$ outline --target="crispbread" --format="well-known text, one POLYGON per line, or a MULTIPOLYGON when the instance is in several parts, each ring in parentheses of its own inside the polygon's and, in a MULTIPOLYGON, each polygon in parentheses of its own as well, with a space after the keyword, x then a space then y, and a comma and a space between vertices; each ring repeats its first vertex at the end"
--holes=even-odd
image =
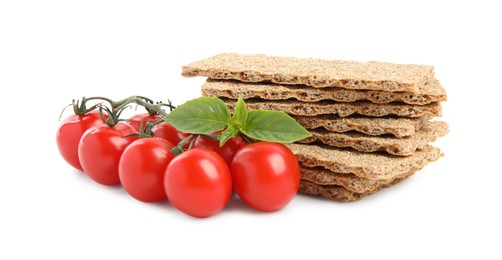
POLYGON ((332 132, 342 132, 355 131, 369 135, 377 136, 387 134, 391 134, 399 138, 410 136, 416 133, 429 118, 428 116, 425 116, 417 118, 382 118, 360 117, 341 117, 334 115, 321 115, 317 116, 294 116, 295 119, 299 124, 308 129, 325 129, 332 132))
POLYGON ((310 58, 300 58, 259 55, 248 55, 232 53, 223 53, 204 60, 195 62, 183 67, 182 75, 186 77, 203 76, 215 79, 232 79, 247 82, 269 82, 283 84, 301 84, 319 88, 326 87, 341 87, 349 89, 359 89, 389 91, 406 91, 419 93, 421 87, 428 82, 432 82, 434 78, 433 66, 406 64, 397 64, 371 61, 367 62, 325 60, 310 58))
MULTIPOLYGON (((325 197, 334 201, 342 202, 355 201, 360 200, 371 193, 371 192, 359 193, 346 189, 341 186, 335 185, 328 185, 324 186, 313 183, 306 180, 301 180, 298 192, 313 195, 321 195, 325 197)), ((377 192, 376 190, 372 192, 377 192)))
MULTIPOLYGON (((367 101, 359 101, 348 103, 342 103, 330 101, 322 101, 315 103, 306 103, 292 100, 276 101, 268 101, 257 99, 249 99, 245 101, 249 109, 277 110, 285 112, 292 115, 301 116, 313 116, 325 114, 335 114, 344 117, 354 114, 378 117, 390 115, 396 115, 402 117, 420 117, 428 115, 431 116, 441 116, 442 110, 440 103, 435 102, 422 106, 391 103, 389 104, 377 104, 367 101)), ((232 99, 221 98, 232 110, 237 101, 232 99)))
POLYGON ((397 184, 406 179, 407 178, 397 178, 384 185, 379 186, 373 190, 361 193, 358 193, 347 189, 341 186, 335 185, 322 185, 316 184, 306 180, 301 180, 299 190, 299 192, 312 195, 321 195, 325 197, 334 201, 342 202, 355 201, 360 200, 366 196, 375 193, 379 191, 383 188, 392 186, 397 184))
POLYGON ((370 152, 383 151, 393 155, 406 156, 413 154, 418 149, 425 147, 429 142, 433 142, 438 138, 447 134, 448 130, 448 124, 440 121, 429 121, 416 133, 413 135, 402 139, 397 138, 377 136, 370 136, 358 133, 341 133, 329 132, 325 130, 310 130, 312 137, 299 141, 302 143, 312 143, 319 141, 325 144, 336 147, 349 147, 362 152, 370 152))
MULTIPOLYGON (((320 185, 336 185, 341 186, 346 189, 354 192, 361 193, 369 192, 378 189, 381 185, 386 185, 394 181, 396 179, 382 180, 372 180, 358 177, 353 174, 336 173, 325 169, 321 167, 308 167, 301 165, 301 179, 320 185)), ((415 173, 415 171, 411 171, 395 177, 402 179, 409 177, 415 173)))
POLYGON ((315 167, 319 166, 337 173, 351 173, 359 177, 375 180, 389 180, 408 172, 420 169, 429 163, 438 159, 442 154, 438 148, 429 145, 411 155, 406 157, 377 153, 364 153, 352 150, 346 149, 335 148, 327 146, 322 146, 303 144, 285 144, 293 152, 300 163, 305 166, 310 167, 315 167))
POLYGON ((305 102, 317 102, 323 100, 332 100, 340 102, 352 102, 360 100, 367 100, 376 103, 387 103, 399 101, 409 104, 422 105, 434 102, 446 101, 447 96, 446 93, 437 80, 430 83, 432 86, 425 88, 426 92, 418 94, 410 92, 393 92, 362 90, 353 90, 333 87, 329 88, 314 88, 302 85, 280 85, 268 83, 244 83, 236 81, 222 80, 214 80, 208 79, 202 86, 202 94, 208 96, 216 96, 237 99, 241 97, 245 99, 254 98, 259 98, 267 100, 279 100, 294 99, 305 102))

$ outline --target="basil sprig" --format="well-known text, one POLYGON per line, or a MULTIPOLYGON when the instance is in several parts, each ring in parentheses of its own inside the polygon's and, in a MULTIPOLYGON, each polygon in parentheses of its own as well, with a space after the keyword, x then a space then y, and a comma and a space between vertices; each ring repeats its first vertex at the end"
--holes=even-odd
POLYGON ((244 135, 255 140, 282 143, 290 143, 311 137, 311 134, 286 113, 280 111, 258 110, 248 111, 244 101, 240 96, 232 116, 226 104, 221 99, 214 97, 202 97, 188 101, 178 107, 165 116, 164 120, 178 130, 185 133, 198 134, 211 134, 220 130, 224 130, 220 136, 220 147, 228 140, 239 135, 244 135))

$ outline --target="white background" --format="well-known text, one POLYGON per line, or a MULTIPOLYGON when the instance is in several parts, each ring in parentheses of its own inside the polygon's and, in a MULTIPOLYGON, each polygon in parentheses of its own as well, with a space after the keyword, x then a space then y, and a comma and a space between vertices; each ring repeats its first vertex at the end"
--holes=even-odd
POLYGON ((0 259, 136 259, 225 258, 370 259, 500 259, 501 223, 501 172, 500 108, 501 71, 500 8, 486 1, 419 1, 412 3, 405 1, 347 1, 343 4, 332 1, 279 1, 224 2, 216 1, 37 1, 7 0, 0 3, 0 109, 2 116, 0 154, 0 259), (436 143, 447 155, 404 183, 355 203, 337 203, 300 194, 283 210, 271 214, 253 211, 236 198, 222 212, 208 219, 194 219, 179 212, 168 203, 146 204, 134 200, 119 187, 105 187, 95 183, 66 164, 56 151, 55 136, 60 111, 76 97, 98 95, 117 99, 136 94, 159 100, 171 99, 177 104, 199 96, 203 78, 181 78, 181 66, 222 52, 258 53, 331 59, 372 60, 435 65, 436 75, 448 92, 449 100, 444 105, 444 120, 450 123, 450 134, 436 143))

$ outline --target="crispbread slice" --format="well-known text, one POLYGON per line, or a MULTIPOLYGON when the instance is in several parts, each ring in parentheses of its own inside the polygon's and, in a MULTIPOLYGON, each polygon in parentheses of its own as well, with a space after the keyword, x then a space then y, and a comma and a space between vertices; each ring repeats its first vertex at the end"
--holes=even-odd
POLYGON ((216 96, 234 99, 238 99, 240 96, 245 99, 254 98, 259 98, 267 100, 279 100, 294 99, 305 102, 317 102, 323 100, 332 100, 340 102, 352 102, 360 100, 366 100, 377 103, 403 102, 409 104, 422 105, 434 102, 446 101, 447 97, 446 93, 437 80, 433 81, 431 86, 426 88, 426 92, 418 94, 410 92, 393 92, 362 90, 353 90, 333 87, 329 88, 314 88, 303 85, 280 85, 268 83, 245 83, 236 81, 222 80, 214 80, 208 79, 202 86, 202 93, 207 96, 216 96))
POLYGON ((321 185, 305 180, 301 180, 299 190, 299 192, 311 195, 321 195, 325 197, 334 201, 343 202, 362 200, 365 196, 373 194, 379 191, 383 188, 392 186, 397 184, 406 179, 407 178, 397 178, 386 184, 381 185, 374 189, 373 190, 360 193, 349 190, 341 186, 337 185, 321 185))
MULTIPOLYGON (((305 180, 301 180, 298 192, 311 195, 321 195, 325 197, 334 201, 342 202, 355 201, 360 200, 371 193, 371 192, 359 193, 343 188, 342 186, 334 185, 325 186, 316 184, 305 180)), ((373 192, 377 192, 377 190, 373 191, 373 192)))
POLYGON ((438 159, 442 154, 438 148, 429 145, 411 155, 406 157, 377 153, 364 153, 352 150, 336 148, 325 146, 302 144, 285 144, 294 153, 300 164, 309 167, 322 167, 338 173, 351 173, 359 177, 374 180, 388 180, 411 171, 415 171, 438 159))
MULTIPOLYGON (((245 101, 249 109, 278 110, 292 115, 301 116, 313 116, 327 114, 334 114, 345 117, 355 114, 367 116, 382 117, 380 116, 396 115, 402 117, 409 117, 436 116, 441 116, 442 110, 440 103, 436 102, 421 106, 391 103, 389 104, 377 104, 367 101, 359 101, 348 103, 343 103, 328 101, 322 101, 315 103, 306 103, 298 101, 289 100, 279 101, 268 101, 257 99, 249 99, 245 101)), ((232 99, 222 98, 232 110, 237 101, 232 99)))
POLYGON ((350 89, 359 89, 389 91, 406 91, 420 93, 420 88, 428 82, 432 82, 434 78, 433 66, 406 64, 397 64, 372 61, 368 62, 325 60, 310 58, 300 58, 259 55, 248 55, 232 53, 225 53, 200 61, 194 62, 182 68, 182 75, 186 77, 203 76, 215 79, 232 79, 247 82, 270 82, 284 84, 301 84, 319 88, 326 87, 340 87, 350 89))
POLYGON ((406 156, 413 154, 417 149, 421 149, 426 146, 429 142, 432 142, 448 133, 448 124, 440 121, 429 121, 416 133, 414 135, 404 138, 396 138, 381 136, 370 136, 358 133, 341 133, 329 132, 325 130, 310 130, 312 137, 299 141, 302 143, 312 143, 319 141, 325 144, 336 147, 350 147, 362 152, 370 152, 383 151, 393 155, 406 156))
POLYGON ((416 133, 429 118, 428 116, 425 116, 417 118, 386 118, 352 117, 341 117, 334 115, 321 115, 317 116, 294 116, 295 120, 304 127, 308 129, 325 129, 332 132, 337 132, 341 133, 351 131, 355 131, 369 135, 377 136, 387 134, 391 134, 399 138, 410 136, 416 133))
POLYGON ((321 167, 308 167, 301 165, 300 169, 301 171, 301 179, 320 185, 336 185, 341 186, 346 189, 358 193, 363 193, 372 191, 378 189, 381 185, 386 185, 392 182, 397 178, 403 179, 412 176, 416 171, 407 172, 401 175, 396 176, 396 178, 387 180, 372 180, 364 178, 360 178, 353 174, 336 173, 325 169, 321 167))

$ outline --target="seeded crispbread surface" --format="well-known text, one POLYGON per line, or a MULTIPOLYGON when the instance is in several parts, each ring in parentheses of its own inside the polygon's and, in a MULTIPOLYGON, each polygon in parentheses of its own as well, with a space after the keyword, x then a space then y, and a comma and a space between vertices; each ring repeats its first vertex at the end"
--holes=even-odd
POLYGON ((361 193, 369 192, 378 189, 381 185, 386 185, 392 182, 397 178, 403 179, 413 175, 416 171, 411 171, 397 176, 393 179, 385 180, 372 180, 364 178, 360 178, 353 174, 349 174, 337 173, 325 169, 321 167, 308 167, 301 165, 301 179, 306 180, 319 185, 336 185, 341 186, 346 189, 354 192, 361 193))
POLYGON ((295 119, 299 124, 308 129, 325 129, 331 132, 337 132, 342 133, 350 131, 355 131, 369 135, 376 136, 390 134, 398 138, 401 138, 415 134, 430 117, 426 116, 417 118, 385 118, 363 117, 341 117, 334 115, 322 115, 318 116, 294 116, 295 119))
POLYGON ((323 100, 332 100, 340 102, 352 102, 360 100, 366 100, 377 103, 403 102, 409 104, 422 105, 434 102, 446 101, 446 93, 437 80, 432 83, 424 86, 419 95, 411 92, 391 92, 363 90, 352 90, 334 87, 328 88, 314 88, 302 85, 280 85, 268 83, 245 83, 236 81, 222 80, 214 80, 208 79, 202 86, 202 93, 207 96, 216 96, 234 99, 238 99, 240 96, 245 99, 254 98, 259 98, 267 100, 279 100, 294 99, 305 102, 317 102, 323 100))
MULTIPOLYGON (((307 103, 293 100, 273 101, 269 101, 258 99, 249 99, 245 101, 249 109, 275 110, 282 111, 291 115, 300 116, 312 116, 330 114, 335 114, 342 117, 346 117, 354 114, 359 115, 379 117, 391 115, 396 115, 402 117, 409 117, 436 116, 441 116, 442 110, 440 103, 435 102, 425 105, 412 105, 391 103, 387 104, 377 104, 367 101, 359 101, 348 103, 344 103, 328 101, 322 101, 314 103, 307 103)), ((221 98, 232 110, 237 100, 221 98)))
POLYGON ((322 146, 305 144, 285 144, 293 152, 300 163, 305 166, 310 167, 321 167, 339 173, 351 173, 359 177, 375 180, 388 180, 411 171, 415 171, 438 159, 442 154, 438 148, 429 145, 407 157, 396 156, 380 153, 365 153, 356 151, 349 149, 343 149, 326 146, 322 146))
POLYGON ((339 147, 349 147, 362 152, 373 152, 382 151, 393 155, 404 156, 408 156, 414 153, 417 149, 421 149, 426 146, 429 142, 432 142, 448 133, 448 124, 440 121, 429 121, 416 133, 414 135, 404 138, 396 138, 384 136, 370 136, 358 133, 341 133, 329 132, 325 130, 310 130, 312 137, 299 141, 302 143, 313 143, 318 141, 330 146, 339 147))
POLYGON ((257 54, 251 55, 232 53, 223 53, 182 67, 182 75, 186 77, 203 76, 215 79, 232 79, 247 82, 269 82, 281 84, 301 84, 319 88, 326 87, 340 87, 350 89, 378 90, 394 92, 399 91, 406 91, 419 93, 421 87, 434 79, 433 66, 409 64, 399 64, 371 61, 367 62, 328 60, 317 59, 269 56, 257 54))
POLYGON ((355 201, 363 199, 365 196, 373 194, 379 191, 385 187, 389 187, 395 185, 408 178, 396 178, 387 184, 378 186, 378 187, 370 191, 360 193, 349 190, 341 186, 337 185, 322 185, 316 184, 307 180, 301 180, 299 190, 299 192, 311 195, 320 195, 334 201, 343 202, 355 201))

